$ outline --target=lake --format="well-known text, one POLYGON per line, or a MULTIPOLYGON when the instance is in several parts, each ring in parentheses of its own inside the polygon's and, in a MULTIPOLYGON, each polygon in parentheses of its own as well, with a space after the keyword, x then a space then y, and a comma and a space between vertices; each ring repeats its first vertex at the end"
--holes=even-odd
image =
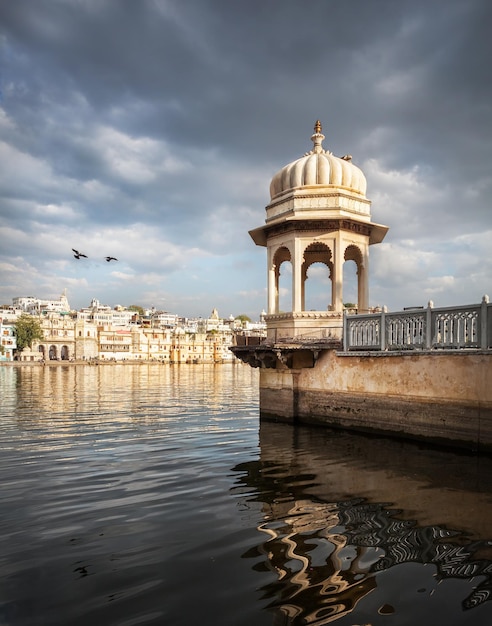
POLYGON ((96 625, 243 626, 351 625, 492 625, 492 459, 405 442, 323 429, 259 422, 258 371, 240 363, 216 365, 33 365, 0 367, 0 487, 1 491, 0 626, 96 625))

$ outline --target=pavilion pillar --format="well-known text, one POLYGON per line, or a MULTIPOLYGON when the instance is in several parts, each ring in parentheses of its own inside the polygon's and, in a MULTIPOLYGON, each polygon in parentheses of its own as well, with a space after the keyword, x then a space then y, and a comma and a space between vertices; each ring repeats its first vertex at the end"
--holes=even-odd
POLYGON ((340 237, 337 237, 334 247, 334 261, 333 266, 332 289, 332 304, 333 310, 339 312, 343 311, 343 264, 344 262, 340 237))
POLYGON ((298 312, 302 311, 302 261, 300 249, 300 242, 295 240, 294 252, 294 256, 292 264, 292 312, 298 312))
MULTIPOLYGON (((272 258, 269 258, 268 266, 267 285, 267 306, 268 314, 273 314, 278 312, 278 278, 277 274, 276 267, 273 262, 272 258)), ((271 257, 272 256, 272 252, 269 248, 268 252, 268 256, 271 257)))
POLYGON ((368 276, 369 274, 368 270, 369 256, 367 248, 364 252, 364 257, 358 267, 358 311, 362 313, 367 312, 369 308, 369 285, 368 276))

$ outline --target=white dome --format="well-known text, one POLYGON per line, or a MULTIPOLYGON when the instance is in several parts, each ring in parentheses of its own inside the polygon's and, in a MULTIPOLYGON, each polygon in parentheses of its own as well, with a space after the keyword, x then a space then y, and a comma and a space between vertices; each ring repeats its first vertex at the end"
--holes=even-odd
POLYGON ((330 152, 323 149, 322 142, 325 138, 321 131, 321 123, 317 121, 311 138, 314 144, 313 149, 302 157, 284 167, 273 176, 270 186, 270 193, 271 199, 286 192, 300 187, 313 186, 330 186, 346 188, 363 196, 366 192, 366 178, 360 169, 351 163, 351 156, 337 157, 330 152))

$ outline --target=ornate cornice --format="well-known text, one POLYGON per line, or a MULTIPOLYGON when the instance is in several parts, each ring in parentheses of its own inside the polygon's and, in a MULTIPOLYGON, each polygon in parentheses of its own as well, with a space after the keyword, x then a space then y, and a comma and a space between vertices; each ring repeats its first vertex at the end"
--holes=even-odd
POLYGON ((366 236, 370 236, 372 229, 372 224, 345 218, 333 219, 313 219, 289 220, 277 224, 265 225, 263 228, 268 237, 273 235, 291 232, 306 231, 312 231, 333 232, 339 230, 348 231, 366 236))

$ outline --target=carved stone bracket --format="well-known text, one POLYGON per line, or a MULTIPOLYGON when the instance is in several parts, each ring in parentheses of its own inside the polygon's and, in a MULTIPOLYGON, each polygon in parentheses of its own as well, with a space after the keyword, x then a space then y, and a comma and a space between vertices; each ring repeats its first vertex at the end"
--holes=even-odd
MULTIPOLYGON (((310 368, 314 367, 324 349, 328 349, 318 346, 309 346, 295 347, 279 346, 278 344, 267 346, 235 346, 230 348, 234 355, 242 361, 252 367, 260 368, 277 369, 287 368, 289 369, 310 368)), ((334 345, 329 348, 333 349, 334 345)))

